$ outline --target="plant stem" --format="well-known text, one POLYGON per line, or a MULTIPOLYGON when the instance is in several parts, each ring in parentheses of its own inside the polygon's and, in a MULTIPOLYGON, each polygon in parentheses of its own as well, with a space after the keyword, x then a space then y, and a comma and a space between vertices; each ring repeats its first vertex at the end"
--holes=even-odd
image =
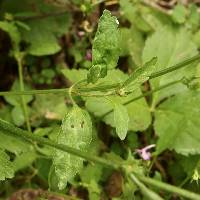
MULTIPOLYGON (((200 60, 200 54, 197 54, 197 55, 185 60, 174 65, 165 69, 161 70, 157 72, 153 73, 152 74, 149 78, 149 79, 153 79, 166 74, 174 71, 179 69, 183 67, 185 67, 194 62, 200 60)), ((80 93, 81 91, 85 92, 90 91, 104 91, 110 89, 115 89, 120 86, 120 83, 114 83, 116 84, 104 85, 96 86, 88 88, 79 88, 80 93)))
POLYGON ((31 142, 33 141, 39 143, 37 144, 41 144, 53 147, 54 148, 67 152, 76 156, 81 157, 89 161, 90 161, 105 165, 106 166, 114 168, 118 168, 120 166, 120 162, 119 164, 114 163, 111 161, 95 156, 89 154, 78 150, 74 148, 64 145, 60 144, 56 144, 55 142, 45 138, 38 136, 27 131, 21 129, 1 119, 0 120, 0 128, 4 130, 7 133, 5 134, 10 134, 16 137, 16 136, 27 141, 31 142))
POLYGON ((189 199, 196 200, 200 200, 200 195, 194 193, 177 187, 169 184, 158 181, 154 179, 142 176, 137 176, 139 180, 145 183, 150 185, 164 190, 170 192, 174 193, 189 199))
POLYGON ((66 14, 68 10, 65 10, 63 11, 51 13, 47 13, 39 15, 25 16, 14 16, 15 19, 18 20, 24 21, 29 20, 42 19, 50 17, 55 17, 60 16, 66 14))
POLYGON ((16 95, 33 95, 44 94, 48 94, 50 93, 55 94, 60 93, 64 93, 68 94, 69 88, 65 88, 61 89, 54 89, 42 90, 38 90, 22 91, 24 92, 20 91, 14 91, 12 92, 8 91, 10 92, 4 91, 6 92, 0 92, 0 96, 7 96, 11 95, 9 96, 16 95))
MULTIPOLYGON (((20 91, 23 92, 24 92, 24 87, 23 74, 23 70, 22 61, 23 57, 24 56, 20 55, 17 57, 16 58, 18 66, 19 79, 20 83, 20 91)), ((27 107, 24 96, 22 95, 21 97, 23 110, 26 122, 26 125, 29 132, 31 132, 31 128, 29 120, 27 107)))
POLYGON ((143 194, 143 195, 152 200, 165 200, 162 198, 157 194, 153 191, 146 187, 134 174, 130 174, 129 176, 132 181, 138 186, 143 194))

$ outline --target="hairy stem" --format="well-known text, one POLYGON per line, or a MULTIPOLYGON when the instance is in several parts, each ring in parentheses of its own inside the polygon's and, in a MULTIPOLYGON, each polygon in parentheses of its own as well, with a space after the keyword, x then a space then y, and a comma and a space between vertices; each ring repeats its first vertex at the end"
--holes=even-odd
POLYGON ((4 130, 7 133, 5 134, 10 134, 16 137, 16 136, 24 140, 31 142, 36 142, 39 144, 41 144, 49 146, 63 151, 85 159, 89 161, 90 161, 105 165, 105 166, 109 166, 113 168, 117 168, 121 165, 117 165, 111 161, 103 159, 99 157, 94 156, 87 153, 85 153, 76 149, 65 145, 57 144, 55 142, 45 138, 38 136, 27 131, 21 129, 1 119, 0 120, 0 128, 4 130))
POLYGON ((154 73, 150 76, 150 79, 152 79, 166 74, 174 71, 186 66, 188 66, 188 65, 197 61, 200 60, 200 54, 197 54, 197 55, 185 60, 174 65, 170 67, 159 71, 154 73))
POLYGON ((153 191, 146 187, 134 174, 130 174, 129 176, 132 181, 139 187, 144 196, 145 196, 149 199, 154 200, 165 200, 162 198, 157 194, 153 191))

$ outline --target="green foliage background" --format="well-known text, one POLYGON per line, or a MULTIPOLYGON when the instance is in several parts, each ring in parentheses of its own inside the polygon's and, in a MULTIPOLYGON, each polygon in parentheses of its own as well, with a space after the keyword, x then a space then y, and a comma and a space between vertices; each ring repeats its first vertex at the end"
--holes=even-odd
MULTIPOLYGON (((200 17, 198 4, 191 1, 185 4, 180 0, 168 7, 162 5, 162 1, 123 0, 115 1, 76 0, 72 1, 62 0, 6 0, 0 2, 0 96, 0 118, 30 132, 36 136, 47 138, 57 144, 67 145, 90 155, 97 156, 114 163, 122 163, 130 168, 130 175, 133 171, 139 176, 144 176, 171 184, 191 191, 200 194, 200 188, 198 184, 200 177, 200 95, 199 86, 200 66, 197 61, 175 71, 158 76, 152 77, 157 73, 199 54, 200 42, 200 17), (138 154, 137 150, 155 143, 155 148, 151 150, 151 159, 146 160, 138 154), (153 91, 163 87, 173 82, 177 83, 156 92, 153 91), (67 88, 73 85, 71 94, 67 88), (12 93, 2 93, 8 90, 12 93)), ((59 150, 33 142, 29 142, 12 136, 0 127, 0 199, 11 198, 13 194, 21 197, 19 191, 21 189, 28 193, 43 190, 35 196, 39 199, 48 199, 51 194, 56 198, 63 195, 67 199, 128 199, 142 200, 159 198, 156 194, 151 192, 152 189, 164 199, 185 199, 178 195, 172 195, 167 192, 160 192, 154 188, 139 186, 136 180, 133 184, 125 171, 120 169, 114 170, 59 150)))

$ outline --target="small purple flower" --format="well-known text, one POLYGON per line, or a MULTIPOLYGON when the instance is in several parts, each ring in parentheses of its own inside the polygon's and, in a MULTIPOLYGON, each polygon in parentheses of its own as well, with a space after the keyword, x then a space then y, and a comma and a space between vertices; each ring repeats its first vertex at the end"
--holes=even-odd
POLYGON ((151 144, 153 145, 149 145, 141 149, 136 149, 136 151, 140 156, 143 160, 150 160, 151 158, 151 153, 147 151, 150 149, 155 147, 155 144, 151 144))
POLYGON ((77 34, 79 37, 80 38, 82 38, 85 34, 85 32, 83 31, 78 31, 77 34))
POLYGON ((86 54, 85 59, 89 61, 92 61, 92 52, 89 48, 89 50, 87 50, 86 54))

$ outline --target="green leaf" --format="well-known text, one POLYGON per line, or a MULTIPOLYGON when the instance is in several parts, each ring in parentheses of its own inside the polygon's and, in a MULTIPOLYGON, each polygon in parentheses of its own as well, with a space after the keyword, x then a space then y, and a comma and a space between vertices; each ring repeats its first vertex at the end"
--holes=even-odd
POLYGON ((0 118, 4 120, 12 123, 12 118, 11 114, 12 106, 6 105, 2 105, 0 111, 0 118))
MULTIPOLYGON (((117 96, 113 96, 109 97, 110 100, 106 99, 103 97, 91 97, 85 98, 86 102, 86 108, 97 117, 100 118, 106 123, 112 126, 113 127, 115 127, 114 118, 113 112, 107 113, 112 110, 113 110, 113 106, 112 101, 117 103, 122 104, 140 95, 141 95, 141 91, 139 88, 135 90, 130 94, 124 97, 117 96)), ((151 117, 149 108, 144 98, 139 100, 138 100, 125 105, 126 108, 128 112, 129 118, 129 130, 133 130, 136 131, 141 130, 145 130, 149 125, 151 121, 151 117)), ((106 84, 119 83, 123 82, 129 77, 121 71, 119 70, 110 70, 107 76, 99 81, 100 86, 101 85, 106 84)))
POLYGON ((33 162, 34 161, 36 160, 37 156, 36 152, 33 149, 32 151, 24 152, 16 157, 16 158, 13 163, 14 166, 14 170, 17 171, 23 169, 28 166, 30 166, 33 162))
POLYGON ((128 112, 125 106, 121 105, 122 104, 115 103, 114 106, 114 123, 116 128, 116 132, 120 139, 123 140, 125 139, 128 129, 129 121, 129 117, 128 112))
POLYGON ((50 32, 47 28, 48 24, 49 25, 47 21, 38 22, 32 21, 34 22, 29 22, 30 31, 24 30, 23 30, 22 34, 23 38, 30 46, 27 50, 29 54, 36 56, 38 56, 49 55, 54 54, 61 50, 61 48, 58 44, 57 39, 54 34, 50 32))
POLYGON ((15 125, 20 126, 24 124, 25 120, 24 113, 21 107, 19 106, 17 106, 13 108, 11 113, 13 121, 15 125))
POLYGON ((34 102, 32 106, 30 118, 34 126, 38 126, 38 124, 42 123, 45 119, 50 120, 61 120, 64 116, 68 109, 66 105, 65 104, 65 95, 61 94, 60 95, 56 94, 50 94, 46 95, 37 95, 34 102))
POLYGON ((12 162, 11 162, 9 157, 4 151, 0 149, 0 164, 1 162, 0 167, 0 179, 1 181, 6 179, 7 178, 13 178, 14 176, 14 170, 12 162))
MULTIPOLYGON (((14 106, 21 106, 22 102, 21 96, 19 95, 14 95, 16 96, 10 95, 4 97, 6 101, 10 104, 14 106)), ((18 78, 17 81, 16 79, 12 86, 11 91, 20 91, 20 86, 18 78)), ((32 95, 25 95, 24 98, 26 104, 27 104, 32 101, 33 97, 32 95)), ((26 83, 25 88, 25 90, 30 90, 30 88, 26 83)))
POLYGON ((184 170, 184 171, 190 178, 192 175, 194 170, 198 163, 200 159, 200 156, 198 155, 191 155, 188 157, 180 155, 178 155, 178 159, 179 159, 178 161, 184 170))
POLYGON ((198 10, 198 6, 194 4, 191 4, 189 10, 190 8, 190 13, 188 19, 188 23, 191 24, 193 30, 198 30, 199 20, 200 22, 200 16, 198 10))
POLYGON ((97 64, 92 66, 89 70, 89 71, 87 75, 88 82, 96 83, 97 82, 99 78, 104 78, 107 74, 107 66, 105 64, 101 63, 102 64, 97 64))
MULTIPOLYGON (((161 70, 169 67, 177 63, 193 56, 197 54, 197 48, 191 40, 191 34, 183 28, 178 29, 176 28, 173 29, 169 27, 165 26, 165 27, 160 28, 151 36, 147 39, 143 53, 143 61, 144 63, 151 59, 154 55, 158 58, 157 65, 157 70, 161 70)), ((194 63, 186 67, 159 77, 155 78, 150 81, 152 89, 158 88, 159 87, 172 81, 180 79, 184 76, 186 77, 191 76, 195 74, 196 68, 195 69, 196 64, 194 63)), ((153 107, 155 107, 158 102, 163 99, 172 95, 186 90, 186 86, 179 84, 175 84, 177 85, 172 86, 167 89, 159 91, 153 94, 153 107)))
POLYGON ((185 22, 186 20, 187 10, 183 4, 177 4, 174 8, 172 13, 172 17, 175 22, 181 24, 185 22))
POLYGON ((126 28, 121 28, 120 31, 120 36, 121 34, 120 41, 120 56, 126 56, 130 55, 131 58, 137 66, 141 66, 142 64, 142 52, 144 45, 144 38, 141 32, 135 27, 131 27, 130 29, 126 28))
MULTIPOLYGON (((82 109, 77 106, 74 106, 71 111, 67 113, 62 122, 61 130, 58 136, 57 140, 58 144, 64 144, 69 146, 80 150, 86 152, 92 140, 92 123, 89 115, 88 112, 82 109)), ((58 182, 58 187, 60 190, 65 188, 66 185, 68 181, 71 181, 74 176, 80 171, 83 165, 83 161, 80 157, 74 156, 68 153, 65 153, 61 151, 57 150, 56 149, 53 158, 53 165, 55 169, 55 175, 57 176, 58 182)))
POLYGON ((198 106, 200 101, 200 92, 194 91, 190 91, 178 95, 171 98, 166 101, 160 105, 157 109, 155 113, 155 121, 154 125, 156 133, 159 137, 157 145, 157 153, 159 153, 166 149, 174 150, 178 153, 185 155, 192 154, 200 154, 200 137, 199 133, 200 121, 200 107, 198 106))
POLYGON ((92 51, 92 66, 89 71, 88 76, 88 82, 96 83, 95 82, 100 78, 104 78, 107 74, 107 69, 112 69, 116 67, 118 60, 120 52, 119 45, 119 41, 120 37, 118 27, 118 21, 116 17, 110 15, 112 14, 107 10, 104 10, 103 14, 100 19, 99 22, 98 28, 93 42, 92 51))
POLYGON ((130 88, 132 92, 133 90, 138 88, 141 84, 148 80, 151 74, 156 71, 156 67, 157 57, 153 57, 153 58, 145 63, 142 67, 137 69, 136 71, 132 73, 128 79, 122 84, 122 88, 128 87, 129 88, 130 88))
POLYGON ((9 34, 9 35, 11 39, 14 51, 19 51, 19 44, 21 40, 21 36, 19 31, 17 27, 14 22, 0 21, 0 29, 1 29, 9 34))
POLYGON ((17 155, 21 154, 23 152, 29 152, 33 150, 34 149, 31 143, 24 141, 20 140, 16 137, 11 136, 6 133, 2 132, 4 131, 2 129, 0 132, 0 141, 4 141, 2 142, 0 142, 0 148, 4 149, 17 155))
POLYGON ((63 10, 66 8, 61 7, 57 7, 50 3, 48 3, 42 0, 21 0, 18 6, 18 0, 13 0, 11 4, 9 1, 3 2, 1 12, 7 12, 11 13, 17 17, 26 17, 30 19, 25 20, 26 24, 31 30, 27 30, 20 26, 19 29, 20 30, 22 39, 28 44, 30 45, 27 50, 28 53, 32 55, 39 56, 54 54, 61 50, 61 48, 58 42, 57 38, 61 36, 68 31, 71 20, 70 15, 63 10), (61 12, 63 14, 57 14, 61 12), (43 17, 36 17, 41 16, 43 17), (34 5, 34 10, 33 8, 34 5))
POLYGON ((58 188, 59 183, 59 179, 56 174, 55 171, 55 167, 56 166, 52 165, 49 172, 48 177, 48 181, 49 189, 52 191, 59 191, 59 186, 58 188))
POLYGON ((70 81, 74 83, 84 79, 87 77, 87 73, 88 71, 84 69, 78 69, 80 70, 74 69, 63 69, 62 72, 66 78, 70 80, 70 81))
POLYGON ((98 183, 102 178, 103 169, 102 165, 95 164, 95 165, 88 164, 81 172, 80 174, 81 180, 82 182, 87 184, 88 185, 89 199, 99 200, 99 196, 100 196, 102 190, 101 189, 99 184, 98 183))
POLYGON ((100 181, 102 177, 102 172, 103 168, 102 165, 97 165, 99 164, 93 165, 89 164, 81 171, 80 175, 82 182, 88 183, 89 184, 93 179, 96 182, 100 181))
POLYGON ((142 9, 141 5, 137 2, 132 2, 128 0, 120 0, 120 4, 121 10, 122 15, 127 19, 135 26, 140 30, 146 32, 148 32, 152 30, 151 26, 149 24, 142 15, 144 13, 139 11, 142 9))

